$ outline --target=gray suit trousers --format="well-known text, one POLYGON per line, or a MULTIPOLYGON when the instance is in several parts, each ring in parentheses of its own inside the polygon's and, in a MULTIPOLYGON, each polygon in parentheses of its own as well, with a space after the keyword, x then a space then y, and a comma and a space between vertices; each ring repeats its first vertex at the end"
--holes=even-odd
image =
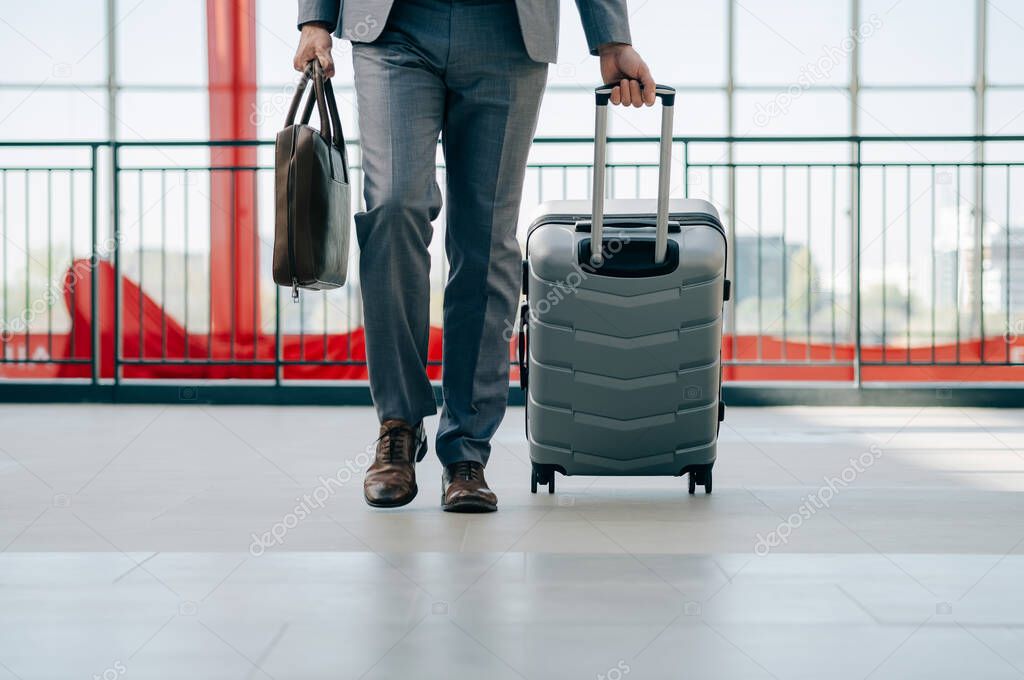
POLYGON ((373 42, 352 44, 364 173, 366 211, 356 215, 370 385, 378 417, 415 423, 436 411, 434 392, 425 372, 429 327, 431 222, 439 216, 442 203, 435 170, 437 139, 441 136, 447 176, 445 250, 450 266, 444 293, 442 409, 436 449, 443 465, 462 460, 487 461, 491 438, 503 418, 507 402, 509 351, 505 328, 514 318, 521 282, 521 254, 515 234, 527 159, 546 79, 547 66, 531 60, 524 45, 513 0, 396 0, 382 34, 373 42))

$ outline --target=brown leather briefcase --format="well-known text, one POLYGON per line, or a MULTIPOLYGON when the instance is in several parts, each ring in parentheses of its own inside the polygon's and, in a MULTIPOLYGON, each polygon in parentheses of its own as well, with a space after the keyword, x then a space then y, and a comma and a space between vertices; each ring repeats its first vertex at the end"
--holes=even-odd
POLYGON ((320 64, 315 60, 310 62, 298 86, 287 115, 285 127, 277 134, 275 153, 275 206, 276 216, 273 261, 273 278, 278 285, 292 287, 292 297, 297 299, 299 288, 322 290, 342 286, 346 280, 349 248, 351 212, 349 174, 345 142, 331 82, 324 76, 320 64), (307 100, 299 124, 294 122, 310 79, 314 90, 307 100), (315 104, 318 109, 320 129, 316 130, 308 124, 315 104))

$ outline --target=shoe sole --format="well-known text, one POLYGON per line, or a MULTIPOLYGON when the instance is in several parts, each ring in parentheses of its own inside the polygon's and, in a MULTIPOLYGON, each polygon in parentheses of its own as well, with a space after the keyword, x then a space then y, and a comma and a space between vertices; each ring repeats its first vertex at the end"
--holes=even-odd
POLYGON ((364 497, 365 502, 372 507, 379 508, 394 508, 401 507, 410 503, 416 496, 419 488, 414 486, 411 495, 407 498, 402 499, 398 501, 383 502, 381 501, 373 501, 364 497))
POLYGON ((465 500, 448 504, 442 503, 442 508, 444 512, 465 513, 487 513, 497 511, 497 505, 477 500, 465 500))

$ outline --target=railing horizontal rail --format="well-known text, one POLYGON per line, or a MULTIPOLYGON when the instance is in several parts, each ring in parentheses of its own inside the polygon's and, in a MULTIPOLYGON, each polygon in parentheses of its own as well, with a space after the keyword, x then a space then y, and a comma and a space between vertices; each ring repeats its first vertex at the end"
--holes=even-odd
MULTIPOLYGON (((677 143, 826 143, 846 144, 865 143, 945 143, 954 142, 975 143, 998 142, 1024 142, 1024 135, 868 135, 770 136, 674 136, 673 141, 677 143)), ((236 147, 271 146, 276 142, 272 139, 214 140, 169 139, 161 140, 0 140, 0 147, 109 147, 116 146, 128 148, 149 147, 236 147)), ((583 136, 541 136, 534 139, 533 144, 588 144, 593 142, 593 137, 583 136)), ((639 135, 635 136, 610 136, 607 140, 611 143, 655 143, 660 141, 660 137, 639 135)), ((358 137, 346 140, 351 146, 359 143, 358 137)))

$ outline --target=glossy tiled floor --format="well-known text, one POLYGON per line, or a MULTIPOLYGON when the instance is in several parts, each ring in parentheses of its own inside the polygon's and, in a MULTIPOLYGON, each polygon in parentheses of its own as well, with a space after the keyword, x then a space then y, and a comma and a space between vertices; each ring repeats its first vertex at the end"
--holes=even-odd
POLYGON ((957 409, 731 409, 722 434, 713 495, 688 496, 680 479, 558 478, 558 494, 530 495, 521 410, 513 410, 499 434, 488 474, 501 499, 501 512, 487 516, 446 515, 438 510, 440 466, 432 459, 420 466, 420 498, 401 511, 372 511, 361 502, 360 471, 375 433, 369 409, 121 406, 3 406, 0 419, 0 678, 479 678, 1012 678, 1024 676, 1024 412, 957 409))

